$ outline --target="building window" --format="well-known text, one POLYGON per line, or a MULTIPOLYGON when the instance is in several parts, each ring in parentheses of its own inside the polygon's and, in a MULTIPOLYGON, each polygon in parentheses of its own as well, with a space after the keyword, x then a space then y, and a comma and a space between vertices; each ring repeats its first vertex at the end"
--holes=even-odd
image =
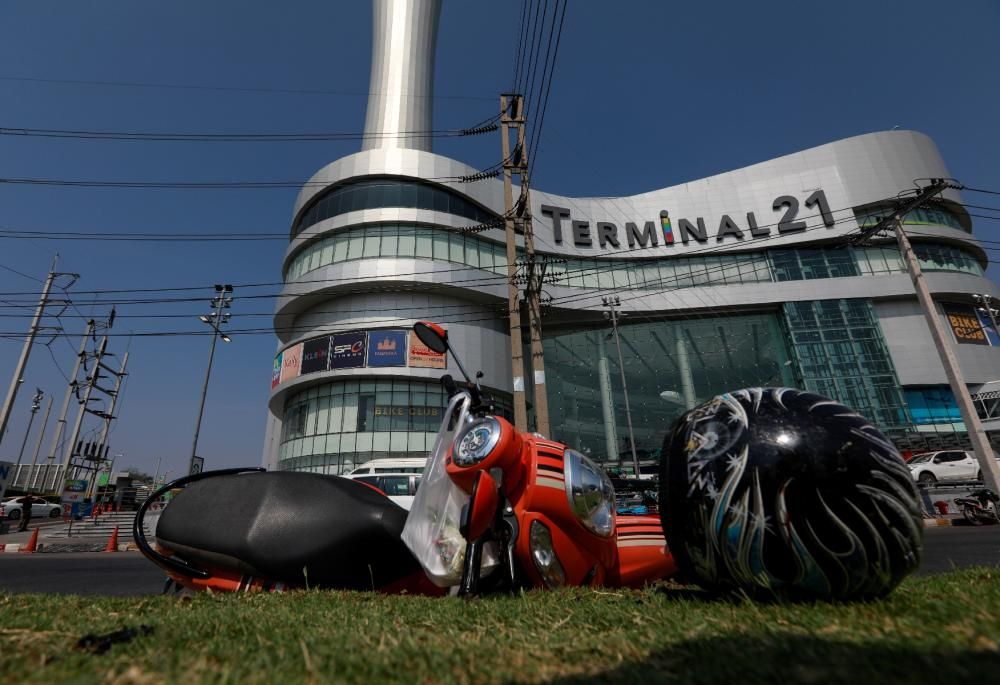
POLYGON ((868 300, 854 299, 785 303, 783 307, 784 320, 787 328, 794 358, 798 363, 805 389, 832 398, 852 408, 883 429, 905 427, 909 424, 903 400, 891 360, 875 315, 868 300))
POLYGON ((293 237, 306 228, 331 217, 352 211, 381 208, 415 208, 442 212, 464 217, 474 224, 486 223, 496 218, 494 214, 453 191, 423 182, 392 179, 365 179, 329 188, 316 196, 294 224, 292 232, 293 237))
MULTIPOLYGON (((969 232, 962 222, 958 215, 942 207, 922 207, 911 210, 904 218, 904 225, 922 226, 926 225, 945 226, 969 232)), ((855 209, 854 214, 859 227, 866 228, 876 225, 880 220, 891 215, 893 209, 889 207, 871 207, 863 209, 855 209)))
MULTIPOLYGON (((292 395, 286 400, 281 440, 278 452, 279 470, 310 471, 336 475, 350 472, 357 465, 376 458, 426 456, 442 421, 447 398, 440 384, 406 379, 382 379, 378 380, 336 381, 315 386, 292 395)), ((503 394, 497 398, 500 415, 511 416, 511 399, 503 394)))
POLYGON ((919 425, 925 425, 943 423, 952 423, 962 421, 961 413, 951 390, 948 386, 926 386, 924 387, 909 387, 904 389, 905 400, 913 423, 919 425))
MULTIPOLYGON (((777 318, 773 313, 637 323, 620 326, 621 346, 637 456, 646 465, 659 460, 664 437, 675 419, 688 409, 720 393, 753 386, 791 386, 796 384, 777 318)), ((544 344, 547 396, 554 438, 605 464, 631 466, 631 452, 618 354, 613 340, 608 339, 609 327, 591 330, 560 333, 547 330, 544 344)))

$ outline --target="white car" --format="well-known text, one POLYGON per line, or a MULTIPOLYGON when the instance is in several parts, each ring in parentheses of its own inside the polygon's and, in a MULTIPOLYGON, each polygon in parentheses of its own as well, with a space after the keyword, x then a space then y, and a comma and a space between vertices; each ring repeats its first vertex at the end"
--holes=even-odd
POLYGON ((391 500, 408 511, 412 505, 415 494, 420 481, 420 475, 411 473, 352 474, 343 477, 365 483, 376 488, 388 496, 391 500))
POLYGON ((963 481, 982 480, 982 473, 978 462, 972 453, 963 451, 953 450, 925 453, 914 456, 907 464, 914 480, 920 483, 931 484, 940 481, 963 481))
MULTIPOLYGON (((35 497, 32 502, 32 518, 58 518, 62 513, 62 506, 59 504, 54 504, 41 498, 35 497)), ((22 505, 18 500, 22 498, 20 496, 10 498, 0 503, 0 520, 7 517, 11 520, 19 520, 22 515, 22 505)))

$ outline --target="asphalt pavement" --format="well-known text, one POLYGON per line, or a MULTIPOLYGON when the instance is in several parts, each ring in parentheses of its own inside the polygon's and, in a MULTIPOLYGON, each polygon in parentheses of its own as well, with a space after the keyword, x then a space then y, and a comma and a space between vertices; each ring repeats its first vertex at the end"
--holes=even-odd
MULTIPOLYGON (((19 593, 33 592, 90 595, 134 596, 157 594, 162 590, 165 576, 159 569, 137 552, 119 553, 90 553, 0 554, 0 591, 19 593)), ((922 575, 944 572, 957 568, 982 565, 1000 566, 1000 526, 969 527, 954 526, 926 529, 924 560, 918 573, 922 575)))

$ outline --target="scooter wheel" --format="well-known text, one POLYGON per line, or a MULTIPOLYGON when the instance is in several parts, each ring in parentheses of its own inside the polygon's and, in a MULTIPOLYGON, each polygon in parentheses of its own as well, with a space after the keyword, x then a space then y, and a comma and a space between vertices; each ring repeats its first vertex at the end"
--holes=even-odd
POLYGON ((965 505, 962 510, 963 516, 970 525, 980 526, 983 522, 979 518, 974 508, 969 505, 965 505))

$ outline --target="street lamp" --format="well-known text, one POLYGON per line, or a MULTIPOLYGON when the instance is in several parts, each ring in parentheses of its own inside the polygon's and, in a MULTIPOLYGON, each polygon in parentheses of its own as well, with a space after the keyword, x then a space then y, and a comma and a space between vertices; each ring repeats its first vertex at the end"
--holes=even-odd
POLYGON ((210 314, 199 316, 199 319, 213 329, 209 358, 202 390, 194 434, 188 473, 194 472, 197 448, 204 408, 217 339, 220 338, 228 344, 232 339, 218 328, 229 321, 230 313, 223 310, 230 308, 233 300, 233 286, 228 284, 222 285, 216 284, 215 288, 216 294, 210 303, 214 309, 210 314))

